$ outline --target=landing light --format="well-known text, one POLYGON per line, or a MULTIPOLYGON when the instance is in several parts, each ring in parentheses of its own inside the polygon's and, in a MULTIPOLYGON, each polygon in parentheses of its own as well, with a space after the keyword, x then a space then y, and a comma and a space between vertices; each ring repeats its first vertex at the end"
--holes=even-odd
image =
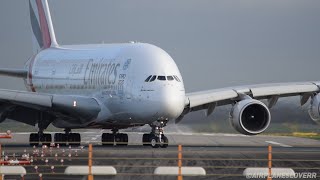
POLYGON ((73 107, 76 107, 77 106, 77 102, 75 101, 73 101, 73 107))

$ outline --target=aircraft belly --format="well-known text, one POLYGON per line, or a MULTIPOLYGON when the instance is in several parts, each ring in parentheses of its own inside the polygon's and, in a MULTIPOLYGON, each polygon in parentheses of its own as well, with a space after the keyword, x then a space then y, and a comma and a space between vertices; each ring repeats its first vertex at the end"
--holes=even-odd
POLYGON ((129 100, 124 103, 120 104, 116 104, 110 105, 110 110, 111 108, 112 116, 106 121, 109 122, 124 124, 149 124, 153 122, 158 120, 163 116, 165 116, 161 109, 158 108, 158 105, 161 103, 157 101, 144 100, 140 99, 140 100, 129 100))
POLYGON ((129 124, 127 125, 134 124, 138 124, 136 123, 143 124, 147 124, 156 120, 152 116, 149 111, 145 111, 146 108, 142 108, 144 103, 140 102, 141 103, 127 100, 128 101, 120 103, 120 101, 116 101, 118 102, 114 104, 109 104, 109 108, 112 115, 105 121, 108 123, 112 122, 110 123, 129 124))

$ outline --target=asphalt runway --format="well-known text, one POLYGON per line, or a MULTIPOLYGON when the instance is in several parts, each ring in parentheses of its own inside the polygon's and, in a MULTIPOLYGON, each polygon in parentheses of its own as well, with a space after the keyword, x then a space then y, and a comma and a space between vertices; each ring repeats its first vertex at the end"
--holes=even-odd
MULTIPOLYGON (((320 141, 310 139, 290 137, 264 136, 247 136, 236 134, 209 134, 187 133, 166 133, 170 143, 169 148, 163 149, 155 149, 141 145, 142 132, 129 133, 129 145, 125 147, 106 147, 100 145, 100 131, 81 132, 82 139, 82 143, 80 147, 56 147, 44 149, 40 146, 35 148, 28 146, 29 133, 19 133, 13 134, 13 139, 4 139, 0 140, 2 145, 3 157, 8 156, 9 159, 19 158, 29 154, 29 158, 33 159, 32 164, 23 166, 27 169, 27 174, 23 179, 39 179, 38 175, 41 173, 43 175, 42 179, 87 179, 87 176, 72 176, 63 174, 66 167, 70 165, 88 165, 88 143, 93 143, 93 166, 113 166, 117 171, 117 175, 113 176, 95 176, 95 179, 176 179, 176 176, 164 176, 154 175, 155 168, 162 166, 177 166, 178 151, 177 146, 179 144, 183 145, 182 158, 182 166, 203 167, 206 172, 207 176, 187 177, 183 179, 248 179, 242 175, 245 168, 252 167, 268 167, 268 144, 272 144, 273 149, 272 157, 273 155, 272 167, 292 168, 297 173, 307 172, 310 173, 316 173, 317 177, 316 179, 320 179, 320 141), (37 171, 34 166, 38 167, 37 171), (54 166, 53 170, 50 168, 54 166)), ((6 179, 21 179, 21 176, 6 176, 6 179)))

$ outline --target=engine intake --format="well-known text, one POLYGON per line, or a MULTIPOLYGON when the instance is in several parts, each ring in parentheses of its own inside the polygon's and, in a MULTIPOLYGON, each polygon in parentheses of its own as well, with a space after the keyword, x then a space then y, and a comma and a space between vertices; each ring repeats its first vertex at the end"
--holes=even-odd
POLYGON ((319 123, 320 125, 320 94, 319 94, 315 95, 315 96, 311 98, 311 102, 308 112, 311 119, 317 123, 319 123))
POLYGON ((246 99, 236 103, 233 107, 230 113, 230 118, 232 126, 239 132, 243 134, 250 135, 255 135, 261 133, 267 129, 270 123, 271 119, 271 115, 269 110, 266 105, 259 101, 254 99, 246 99))

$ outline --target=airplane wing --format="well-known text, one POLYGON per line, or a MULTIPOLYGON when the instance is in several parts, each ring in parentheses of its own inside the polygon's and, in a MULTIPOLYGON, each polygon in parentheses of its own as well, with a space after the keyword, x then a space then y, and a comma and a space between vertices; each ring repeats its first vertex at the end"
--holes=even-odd
MULTIPOLYGON (((259 111, 265 114, 270 114, 269 109, 273 107, 277 103, 278 99, 282 97, 295 96, 301 96, 300 102, 302 106, 307 102, 310 97, 314 100, 320 100, 320 95, 319 97, 315 97, 320 91, 320 82, 299 82, 295 83, 284 83, 264 84, 244 86, 225 88, 206 91, 195 92, 186 94, 186 102, 184 111, 181 116, 176 119, 176 123, 180 122, 185 114, 194 111, 202 110, 206 110, 207 117, 214 111, 215 107, 229 104, 233 105, 230 115, 238 119, 234 121, 236 125, 243 122, 237 122, 241 114, 247 106, 249 104, 260 104, 267 111, 259 111), (260 102, 261 99, 267 99, 267 106, 260 102), (238 114, 234 113, 236 110, 238 114)), ((316 113, 310 114, 311 117, 319 118, 319 113, 318 104, 313 107, 316 113)), ((258 110, 254 109, 251 113, 257 113, 254 115, 258 115, 258 110)), ((253 132, 248 134, 254 134, 253 132)))
MULTIPOLYGON (((320 92, 320 82, 299 82, 295 83, 284 83, 264 84, 244 86, 225 88, 206 91, 195 92, 186 94, 188 101, 187 107, 192 108, 197 108, 197 107, 213 103, 217 103, 221 105, 225 105, 227 103, 222 103, 220 102, 236 100, 239 96, 239 94, 243 94, 248 95, 256 99, 269 99, 276 96, 279 97, 283 97, 300 95, 304 96, 308 95, 309 98, 312 93, 320 92)), ((307 98, 303 100, 308 100, 307 98)), ((306 102, 305 101, 302 105, 306 102)))
POLYGON ((42 120, 49 120, 48 125, 53 121, 57 119, 69 119, 79 121, 79 123, 84 123, 89 120, 96 117, 100 111, 100 106, 94 98, 78 96, 66 95, 45 94, 22 91, 18 91, 10 90, 0 89, 0 122, 7 118, 11 119, 28 124, 33 125, 37 123, 42 120))
POLYGON ((27 78, 28 71, 24 69, 12 69, 4 68, 0 68, 0 75, 15 77, 22 78, 27 78))

